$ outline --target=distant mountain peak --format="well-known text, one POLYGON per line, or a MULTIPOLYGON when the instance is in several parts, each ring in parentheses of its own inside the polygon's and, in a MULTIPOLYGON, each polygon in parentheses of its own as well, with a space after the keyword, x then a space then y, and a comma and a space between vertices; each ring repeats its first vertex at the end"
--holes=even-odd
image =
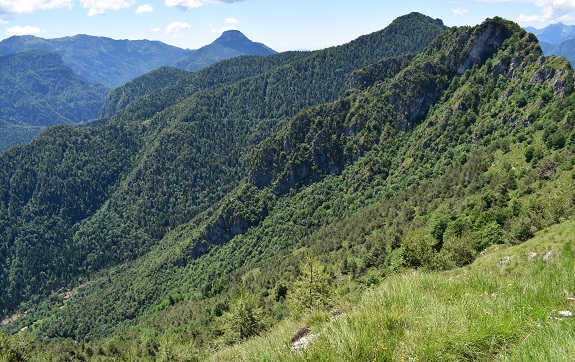
POLYGON ((276 53, 274 50, 260 43, 254 42, 244 35, 241 31, 237 30, 228 30, 223 32, 221 36, 215 40, 212 44, 216 44, 222 46, 226 48, 233 49, 241 53, 251 55, 268 55, 276 53))
POLYGON ((214 41, 216 43, 239 42, 251 42, 251 40, 244 35, 241 31, 237 30, 228 30, 223 32, 221 36, 214 41))
POLYGON ((254 42, 248 38, 241 32, 237 30, 226 30, 216 40, 177 62, 175 66, 181 69, 193 72, 205 67, 215 62, 242 55, 248 55, 265 56, 274 54, 277 52, 261 43, 254 42))

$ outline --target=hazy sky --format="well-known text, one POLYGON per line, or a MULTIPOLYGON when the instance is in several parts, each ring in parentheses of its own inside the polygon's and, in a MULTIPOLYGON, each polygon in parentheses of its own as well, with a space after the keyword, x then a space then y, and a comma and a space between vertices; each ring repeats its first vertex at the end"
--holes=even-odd
POLYGON ((382 29, 399 16, 415 11, 443 20, 446 25, 475 25, 489 17, 500 16, 517 22, 523 26, 529 25, 541 28, 551 23, 562 21, 567 24, 575 24, 575 0, 405 0, 397 1, 375 0, 0 0, 0 40, 15 35, 30 34, 46 38, 54 38, 79 34, 102 36, 118 39, 147 39, 158 40, 184 48, 196 49, 213 41, 226 29, 238 29, 251 39, 265 44, 278 51, 305 49, 312 50, 345 43, 362 35, 382 29))

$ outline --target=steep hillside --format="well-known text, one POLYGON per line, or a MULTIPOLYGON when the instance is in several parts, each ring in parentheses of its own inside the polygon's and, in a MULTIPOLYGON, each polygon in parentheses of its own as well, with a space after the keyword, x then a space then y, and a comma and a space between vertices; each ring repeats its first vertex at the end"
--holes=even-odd
MULTIPOLYGON (((384 29, 378 32, 363 36, 347 44, 313 52, 288 52, 265 57, 243 57, 230 62, 221 62, 159 90, 141 97, 127 106, 125 111, 117 115, 115 119, 127 122, 149 118, 155 114, 185 99, 204 87, 213 87, 220 84, 230 84, 232 88, 226 89, 227 94, 246 98, 241 101, 253 105, 245 108, 251 112, 241 117, 262 118, 256 111, 265 107, 265 112, 272 114, 274 118, 290 117, 302 108, 336 99, 344 95, 350 86, 350 73, 356 70, 378 61, 382 58, 421 51, 438 33, 446 29, 443 23, 417 13, 413 13, 397 19, 384 29), (250 92, 244 92, 239 88, 247 88, 250 92)), ((234 105, 223 102, 221 107, 227 107, 221 113, 237 112, 234 105)))
POLYGON ((347 305, 337 317, 317 316, 305 330, 296 322, 283 323, 271 332, 242 344, 231 347, 209 357, 213 361, 260 361, 264 358, 274 361, 388 361, 413 360, 432 361, 459 360, 490 361, 495 358, 513 361, 556 361, 569 360, 574 352, 572 318, 566 317, 572 310, 575 246, 570 235, 575 227, 574 219, 537 233, 532 240, 517 246, 500 245, 490 248, 470 266, 446 272, 419 271, 390 275, 380 286, 368 291, 353 305, 347 305), (298 329, 303 330, 302 337, 295 345, 292 338, 298 329))
POLYGON ((96 118, 99 110, 103 104, 108 90, 104 87, 91 84, 73 72, 62 60, 57 54, 49 53, 42 51, 30 51, 12 55, 0 56, 0 120, 9 125, 4 128, 6 139, 0 145, 0 152, 15 144, 27 142, 39 133, 40 129, 56 124, 74 124, 96 118))
POLYGON ((188 72, 170 67, 162 67, 138 77, 128 82, 122 86, 114 89, 110 91, 103 106, 99 112, 99 119, 106 121, 119 111, 123 109, 135 100, 141 97, 154 92, 165 87, 166 85, 177 82, 179 80, 188 76, 188 72))
POLYGON ((270 48, 260 43, 253 42, 240 32, 236 30, 229 30, 224 32, 221 36, 212 43, 201 48, 193 53, 178 61, 173 65, 179 68, 192 72, 196 71, 216 62, 242 55, 252 55, 265 56, 277 53, 270 48))
MULTIPOLYGON (((169 231, 197 216, 238 185, 246 173, 245 158, 248 151, 303 107, 332 100, 348 90, 346 78, 352 71, 387 56, 413 52, 423 49, 434 37, 445 29, 441 22, 418 14, 411 14, 397 20, 383 31, 363 37, 347 45, 312 53, 303 61, 299 53, 280 54, 263 58, 240 58, 216 65, 220 73, 208 68, 144 96, 136 92, 133 102, 129 103, 105 125, 80 129, 57 127, 28 146, 0 157, 1 183, 0 190, 1 284, 0 305, 5 315, 33 301, 37 301, 62 287, 76 285, 106 268, 128 262, 147 252, 169 231), (149 98, 154 100, 143 109, 134 105, 146 103, 149 98), (289 93, 280 91, 296 85, 289 93), (234 74, 232 83, 225 74, 234 74), (296 79, 306 79, 300 85, 296 79), (208 74, 217 74, 210 80, 208 74)), ((132 319, 151 306, 143 302, 117 320, 132 319)), ((108 334, 87 329, 80 332, 72 323, 64 335, 108 334)), ((111 326, 103 322, 104 331, 111 326)))
MULTIPOLYGON (((137 260, 94 274, 91 280, 67 294, 62 290, 31 308, 7 327, 15 331, 28 326, 31 347, 46 348, 46 357, 113 358, 206 360, 213 350, 222 350, 215 360, 241 355, 254 360, 308 357, 313 360, 415 357, 424 356, 434 359, 490 360, 494 356, 523 351, 529 332, 511 324, 498 323, 499 317, 536 329, 531 322, 553 316, 546 309, 562 303, 550 300, 549 282, 536 283, 546 310, 518 310, 522 319, 508 317, 505 307, 490 318, 469 318, 469 324, 456 324, 457 338, 445 339, 443 333, 421 345, 420 333, 414 332, 427 315, 441 314, 442 300, 466 300, 463 287, 456 288, 436 274, 406 272, 406 276, 395 275, 410 269, 441 270, 467 265, 487 249, 522 243, 558 224, 570 230, 575 207, 573 107, 575 95, 573 69, 564 58, 544 56, 535 38, 510 22, 495 17, 474 28, 452 28, 439 36, 419 55, 382 60, 355 73, 350 80, 359 87, 336 101, 303 109, 250 152, 245 180, 212 207, 168 232, 156 246, 137 260), (293 352, 285 347, 291 336, 304 335, 310 330, 299 326, 307 322, 314 334, 343 312, 351 315, 335 323, 333 338, 325 334, 309 352, 293 352), (426 315, 413 316, 401 308, 410 299, 419 306, 428 286, 439 283, 441 292, 426 315), (374 297, 367 295, 358 309, 352 308, 367 288, 382 283, 381 292, 401 300, 387 299, 383 306, 373 305, 374 297), (226 352, 226 346, 243 342, 283 322, 284 329, 270 331, 271 340, 259 339, 226 352), (383 309, 398 312, 371 319, 377 324, 363 336, 357 326, 371 326, 364 317, 383 309), (321 348, 346 332, 355 344, 321 348), (77 344, 57 341, 45 345, 39 340, 52 337, 66 337, 86 342, 77 344), (393 295, 401 284, 421 291, 423 295, 412 299, 407 288, 393 295), (374 327, 383 332, 387 342, 372 339, 374 327), (264 348, 249 348, 259 341, 264 348)), ((512 292, 522 297, 527 285, 521 273, 518 280, 500 278, 510 288, 487 288, 484 283, 496 282, 482 274, 470 279, 472 296, 512 292)), ((557 274, 535 274, 542 280, 550 277, 562 287, 571 276, 570 268, 561 271, 561 263, 573 264, 569 245, 561 255, 553 248, 527 247, 536 252, 538 267, 546 265, 540 254, 558 255, 557 274)), ((536 345, 543 346, 552 329, 538 334, 536 345)), ((428 331, 444 331, 443 327, 430 323, 428 331)), ((127 250, 119 243, 105 250, 127 250)), ((477 302, 470 311, 484 311, 477 302)))

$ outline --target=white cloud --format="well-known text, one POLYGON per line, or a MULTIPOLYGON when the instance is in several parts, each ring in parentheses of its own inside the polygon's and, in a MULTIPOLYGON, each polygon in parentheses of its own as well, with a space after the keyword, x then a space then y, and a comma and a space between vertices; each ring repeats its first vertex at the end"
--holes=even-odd
POLYGON ((153 28, 151 28, 150 31, 154 33, 158 33, 162 31, 162 29, 157 27, 153 28))
POLYGON ((7 33, 5 34, 9 37, 12 36, 33 35, 37 35, 43 33, 43 30, 38 27, 30 26, 15 26, 7 29, 7 33))
POLYGON ((178 33, 184 30, 189 29, 192 27, 186 22, 172 22, 166 27, 165 32, 167 34, 174 33, 178 33))
POLYGON ((470 10, 466 9, 462 9, 459 8, 455 9, 451 9, 452 13, 456 16, 462 16, 466 14, 470 13, 470 10))
POLYGON ((236 30, 238 29, 237 25, 240 23, 238 19, 232 18, 226 18, 224 21, 225 24, 229 24, 222 27, 218 28, 214 26, 211 24, 208 26, 211 28, 211 32, 216 34, 220 34, 228 30, 236 30))
POLYGON ((165 0, 165 5, 169 7, 177 7, 183 10, 193 10, 199 8, 204 5, 208 4, 229 3, 233 3, 242 1, 244 0, 165 0))
POLYGON ((141 14, 154 12, 155 9, 154 8, 151 4, 143 4, 145 5, 140 5, 136 10, 136 14, 141 14))
POLYGON ((88 16, 101 15, 106 13, 107 11, 124 9, 132 6, 135 2, 135 0, 80 0, 84 8, 89 9, 88 16))
POLYGON ((513 3, 524 4, 529 3, 541 9, 541 14, 530 15, 522 13, 518 18, 518 22, 554 22, 573 18, 568 14, 575 13, 575 0, 482 0, 483 2, 496 3, 513 3))
POLYGON ((0 0, 0 16, 8 16, 33 13, 40 10, 47 10, 64 7, 71 8, 73 5, 73 0, 4 0, 0 0))

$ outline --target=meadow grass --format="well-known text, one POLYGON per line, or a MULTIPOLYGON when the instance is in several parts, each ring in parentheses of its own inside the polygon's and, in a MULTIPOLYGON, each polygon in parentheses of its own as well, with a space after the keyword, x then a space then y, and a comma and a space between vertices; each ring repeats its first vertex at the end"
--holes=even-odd
POLYGON ((312 333, 318 334, 304 351, 291 351, 290 339, 303 322, 285 321, 266 334, 217 352, 209 358, 219 361, 467 361, 575 361, 575 319, 560 317, 559 310, 575 311, 575 307, 566 297, 575 292, 575 220, 568 220, 562 223, 541 231, 532 239, 520 245, 497 245, 487 249, 472 265, 446 272, 409 271, 387 277, 381 285, 367 292, 358 304, 339 317, 328 320, 319 318, 311 327, 312 333))

